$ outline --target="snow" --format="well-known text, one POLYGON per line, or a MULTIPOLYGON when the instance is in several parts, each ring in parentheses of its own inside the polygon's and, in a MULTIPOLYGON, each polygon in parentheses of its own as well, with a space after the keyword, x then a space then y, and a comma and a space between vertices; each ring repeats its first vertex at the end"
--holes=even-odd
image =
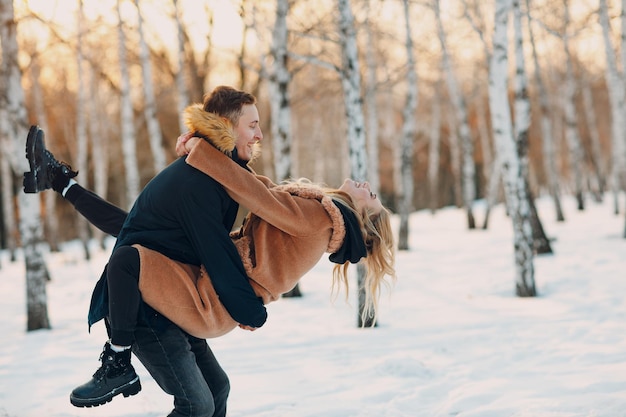
MULTIPOLYGON (((301 282, 303 299, 282 299, 268 306, 270 318, 264 327, 252 333, 238 329, 209 343, 232 381, 228 416, 287 417, 439 417, 603 417, 626 416, 626 239, 622 238, 625 217, 613 215, 609 197, 603 205, 588 201, 586 211, 576 211, 574 199, 564 199, 566 222, 554 222, 554 211, 548 199, 537 201, 545 229, 553 241, 554 254, 535 257, 535 276, 539 297, 522 299, 515 296, 511 222, 500 205, 492 213, 490 230, 467 230, 464 211, 456 208, 416 212, 411 216, 410 250, 397 253, 398 283, 381 298, 379 327, 372 329, 356 329, 355 290, 350 290, 347 302, 342 293, 335 299, 330 295, 332 265, 325 257, 301 282)), ((98 358, 106 336, 101 322, 87 333, 86 314, 92 289, 110 253, 92 243, 93 259, 85 262, 78 242, 67 242, 62 253, 45 253, 52 280, 48 286, 48 306, 52 329, 26 333, 24 261, 9 262, 7 251, 0 252, 0 335, 0 417, 139 416, 165 416, 172 409, 172 398, 163 393, 136 358, 133 362, 141 378, 143 391, 131 398, 115 397, 111 403, 95 408, 77 409, 68 402, 71 389, 87 380, 99 365, 98 358)), ((483 207, 476 205, 476 218, 482 222, 483 207)))

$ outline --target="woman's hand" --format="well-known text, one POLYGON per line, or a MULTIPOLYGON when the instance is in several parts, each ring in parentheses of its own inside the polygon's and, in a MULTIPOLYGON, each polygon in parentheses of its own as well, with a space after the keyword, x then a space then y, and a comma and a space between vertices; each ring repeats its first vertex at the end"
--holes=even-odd
POLYGON ((177 138, 176 147, 176 154, 180 157, 189 154, 189 153, 197 142, 202 139, 194 137, 192 132, 188 132, 181 135, 177 138))
POLYGON ((244 330, 255 331, 257 328, 245 325, 239 324, 238 326, 242 329, 244 330))

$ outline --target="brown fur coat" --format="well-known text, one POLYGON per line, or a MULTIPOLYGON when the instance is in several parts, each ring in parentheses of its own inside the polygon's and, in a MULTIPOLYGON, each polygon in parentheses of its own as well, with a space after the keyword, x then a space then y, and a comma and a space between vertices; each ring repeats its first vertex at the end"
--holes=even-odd
MULTIPOLYGON (((317 189, 297 184, 276 185, 266 177, 255 175, 238 165, 228 156, 234 147, 234 134, 227 124, 213 114, 191 107, 186 110, 188 128, 209 137, 214 146, 201 140, 187 157, 187 163, 221 183, 232 198, 251 211, 240 230, 230 235, 241 257, 252 287, 265 304, 276 300, 284 293, 292 289, 303 276, 320 260, 324 253, 333 253, 341 247, 345 236, 345 227, 342 215, 330 198, 317 189)), ((204 269, 178 263, 146 248, 139 247, 141 259, 140 288, 144 301, 192 335, 203 338, 219 337, 237 326, 222 305, 204 269)))

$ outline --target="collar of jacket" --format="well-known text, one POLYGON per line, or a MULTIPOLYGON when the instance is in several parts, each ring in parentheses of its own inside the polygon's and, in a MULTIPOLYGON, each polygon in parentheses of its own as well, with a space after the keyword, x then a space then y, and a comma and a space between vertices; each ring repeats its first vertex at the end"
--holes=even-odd
POLYGON ((196 103, 187 107, 184 112, 184 121, 187 128, 197 136, 202 137, 219 150, 233 159, 240 165, 244 167, 258 157, 260 150, 258 143, 254 146, 253 155, 250 161, 243 161, 237 157, 237 153, 235 147, 235 137, 234 128, 228 120, 214 113, 208 112, 204 110, 201 104, 196 103))
POLYGON ((334 263, 343 264, 349 261, 354 264, 359 262, 361 258, 367 256, 367 252, 365 243, 362 237, 360 226, 355 214, 345 206, 337 202, 333 201, 340 210, 344 220, 345 226, 345 237, 342 246, 334 253, 330 255, 329 260, 334 263))

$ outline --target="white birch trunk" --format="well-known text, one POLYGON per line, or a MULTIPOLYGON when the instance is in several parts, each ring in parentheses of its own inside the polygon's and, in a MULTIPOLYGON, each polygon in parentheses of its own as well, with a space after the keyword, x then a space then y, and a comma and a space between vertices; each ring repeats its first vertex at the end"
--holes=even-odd
POLYGON ((576 86, 569 42, 569 36, 568 32, 570 19, 569 14, 569 2, 565 0, 564 4, 565 12, 563 43, 566 60, 566 82, 564 106, 565 124, 565 135, 568 146, 568 150, 570 174, 574 182, 574 192, 576 197, 578 210, 584 210, 583 185, 583 174, 584 166, 582 145, 578 131, 576 110, 575 105, 576 86))
POLYGON ((522 168, 516 149, 516 145, 513 136, 512 126, 508 96, 508 38, 507 34, 508 16, 511 4, 509 0, 496 0, 493 42, 493 53, 490 67, 489 88, 490 106, 494 136, 499 161, 501 163, 506 200, 512 220, 514 233, 515 265, 516 271, 515 286, 517 296, 536 296, 535 287, 532 242, 532 234, 530 222, 530 212, 524 184, 522 168))
POLYGON ((399 197, 399 210, 400 224, 398 238, 398 250, 409 250, 409 219, 413 204, 413 166, 414 140, 416 133, 415 114, 418 102, 418 84, 416 66, 413 48, 413 42, 411 34, 411 24, 410 9, 408 0, 403 0, 405 36, 405 48, 407 56, 407 90, 403 112, 403 122, 401 143, 400 147, 402 151, 401 156, 401 186, 399 197))
POLYGON ((122 147, 124 159, 124 165, 126 177, 126 207, 130 208, 139 194, 140 185, 138 168, 136 154, 136 142, 133 118, 133 109, 131 95, 130 77, 127 64, 125 37, 123 22, 120 9, 120 4, 121 0, 117 0, 119 47, 119 55, 121 78, 121 84, 120 88, 121 98, 121 131, 122 147))
MULTIPOLYGON (((86 123, 86 94, 87 90, 85 86, 84 79, 82 43, 83 26, 82 23, 84 21, 83 12, 83 1, 79 0, 79 6, 77 16, 77 79, 78 89, 77 93, 76 124, 76 138, 77 146, 76 167, 78 171, 87 174, 88 170, 87 165, 88 141, 86 123)), ((83 247, 86 260, 92 259, 89 248, 89 242, 88 221, 82 216, 77 216, 75 219, 78 231, 78 235, 83 247)), ((84 180, 87 181, 87 176, 84 180)))
POLYGON ((14 156, 7 152, 7 149, 3 149, 0 153, 0 181, 2 188, 2 202, 3 212, 2 225, 6 242, 6 246, 10 254, 10 259, 13 263, 16 259, 16 238, 19 234, 18 225, 15 219, 16 214, 14 208, 13 192, 14 186, 14 175, 8 160, 14 156))
MULTIPOLYGON (((347 121, 347 130, 351 175, 354 180, 361 182, 367 180, 367 159, 365 143, 365 126, 360 87, 361 83, 354 20, 349 0, 338 0, 339 16, 339 33, 341 46, 342 64, 340 75, 343 89, 347 121)), ((375 324, 373 320, 374 315, 363 317, 365 305, 365 293, 364 288, 365 268, 361 262, 357 267, 358 295, 358 327, 373 327, 375 324)))
POLYGON ((369 24, 369 20, 373 11, 371 4, 371 0, 367 0, 367 20, 365 23, 365 28, 367 40, 366 52, 367 72, 367 83, 365 95, 365 103, 367 111, 367 138, 368 160, 368 167, 370 188, 374 193, 379 194, 380 190, 379 157, 379 132, 378 117, 377 94, 378 89, 377 70, 378 63, 374 57, 375 41, 371 24, 369 24))
POLYGON ((179 11, 179 4, 178 0, 173 0, 175 11, 175 17, 177 29, 177 38, 178 42, 177 46, 178 70, 176 73, 176 84, 178 95, 177 107, 179 116, 179 127, 181 133, 186 131, 187 129, 184 123, 184 110, 189 104, 189 95, 186 87, 185 78, 185 56, 184 47, 185 49, 184 32, 179 11))
POLYGON ((528 28, 534 67, 534 77, 540 108, 540 122, 542 142, 544 168, 550 196, 553 200, 554 204, 556 220, 560 222, 565 220, 560 199, 560 194, 558 178, 559 178, 556 162, 557 160, 554 143, 553 128, 550 117, 551 113, 548 96, 546 90, 545 84, 542 77, 542 68, 538 57, 532 25, 530 13, 530 0, 526 0, 528 28))
MULTIPOLYGON (((429 142, 428 170, 427 174, 429 183, 430 195, 430 211, 434 214, 439 205, 439 189, 438 185, 439 179, 440 152, 441 132, 441 98, 438 92, 435 92, 433 97, 431 121, 430 127, 429 142)), ((439 81, 436 85, 439 86, 439 81)))
MULTIPOLYGON (((32 82, 31 89, 31 94, 34 113, 36 116, 36 122, 44 132, 48 133, 48 126, 44 103, 44 97, 39 78, 40 76, 40 67, 38 58, 31 59, 30 72, 32 82)), ((58 234, 59 222, 56 213, 56 207, 57 195, 53 192, 42 193, 42 199, 44 203, 46 215, 44 221, 45 238, 49 244, 51 252, 59 252, 59 247, 58 245, 59 241, 58 234)), ((55 148, 53 139, 49 135, 46 139, 46 146, 52 149, 55 148)))
POLYGON ((593 99, 593 95, 589 79, 584 79, 582 85, 582 94, 585 119, 588 129, 590 137, 592 160, 593 167, 595 175, 595 185, 592 189, 597 202, 603 201, 603 196, 605 189, 606 163, 602 151, 597 119, 593 99))
POLYGON ((456 120, 452 111, 445 111, 445 120, 448 126, 449 135, 448 140, 450 156, 451 171, 453 175, 454 179, 453 185, 454 189, 454 202, 457 207, 461 207, 463 199, 462 193, 461 164, 461 150, 459 144, 459 139, 456 120))
POLYGON ((528 82, 526 73, 525 56, 523 45, 522 22, 522 13, 520 0, 513 0, 515 45, 516 66, 514 87, 515 97, 515 139, 517 151, 520 162, 523 181, 529 211, 534 250, 540 254, 552 253, 550 242, 545 234, 544 229, 535 206, 529 183, 529 165, 528 154, 529 142, 528 133, 531 121, 531 109, 528 94, 528 82))
MULTIPOLYGON (((9 157, 14 173, 20 175, 30 169, 24 154, 28 124, 23 90, 21 82, 22 75, 18 63, 17 29, 12 0, 0 0, 0 37, 2 49, 2 58, 0 70, 0 136, 4 140, 3 149, 9 157)), ((46 282, 49 278, 48 272, 42 252, 42 227, 39 196, 18 192, 20 235, 25 262, 26 280, 27 326, 28 331, 51 327, 47 310, 46 282)))
POLYGON ((292 140, 291 117, 291 101, 289 91, 291 76, 288 67, 288 55, 287 44, 288 36, 287 17, 289 9, 289 0, 277 0, 276 17, 273 32, 272 45, 273 65, 269 81, 269 88, 271 103, 272 123, 271 127, 275 174, 277 182, 290 178, 292 174, 291 154, 292 140))
MULTIPOLYGON (((90 75, 89 86, 91 99, 88 102, 88 111, 90 116, 89 131, 92 143, 92 158, 95 193, 103 197, 107 196, 108 186, 108 165, 109 159, 108 142, 105 138, 103 126, 103 120, 99 112, 99 104, 100 100, 99 95, 98 78, 96 73, 92 68, 89 73, 90 75)), ((100 242, 100 247, 105 250, 105 233, 96 228, 93 228, 94 238, 100 242)))
POLYGON ((607 4, 606 0, 600 0, 599 18, 602 29, 605 49, 606 61, 606 79, 611 109, 611 143, 612 147, 611 152, 612 157, 611 176, 611 187, 614 199, 614 210, 615 214, 619 213, 618 193, 623 187, 623 173, 626 166, 624 155, 624 150, 626 147, 624 144, 624 123, 625 99, 624 82, 617 67, 615 54, 610 37, 611 32, 607 4))
POLYGON ((459 138, 461 143, 462 153, 461 178, 463 202, 466 210, 468 225, 468 229, 475 229, 475 220, 473 212, 473 203, 476 197, 475 180, 474 144, 471 136, 467 113, 467 107, 455 76, 450 55, 448 51, 446 35, 441 18, 440 8, 440 4, 439 0, 434 0, 434 6, 438 35, 442 52, 442 56, 443 70, 450 98, 453 106, 459 138))
POLYGON ((141 64, 143 81, 144 115, 146 122, 150 146, 153 157, 154 169, 155 175, 166 167, 166 158, 165 151, 162 144, 163 140, 161 131, 157 117, 157 108, 153 85, 152 68, 148 47, 143 29, 143 16, 139 4, 139 0, 134 0, 138 15, 138 27, 140 46, 139 56, 141 64))

